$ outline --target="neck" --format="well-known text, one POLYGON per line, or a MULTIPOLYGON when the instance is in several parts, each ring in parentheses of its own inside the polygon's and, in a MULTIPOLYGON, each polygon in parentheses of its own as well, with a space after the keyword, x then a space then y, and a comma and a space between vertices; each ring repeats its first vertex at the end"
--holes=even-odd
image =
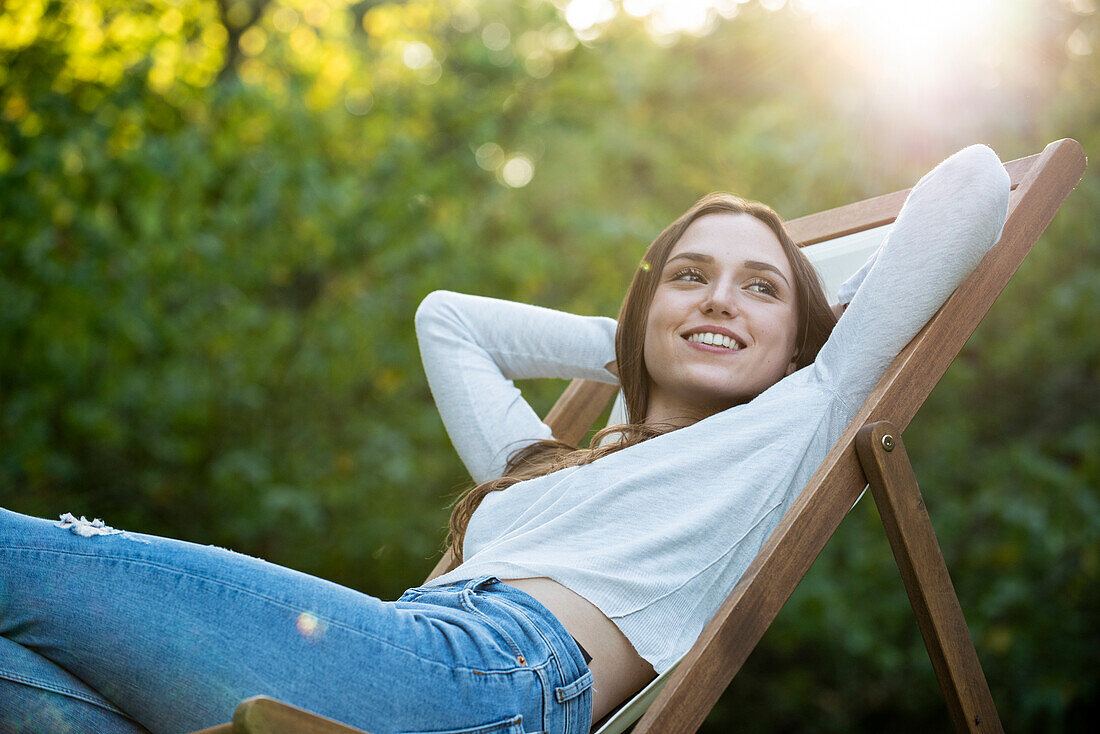
POLYGON ((691 425, 719 411, 711 411, 679 405, 664 406, 660 405, 651 405, 648 409, 643 423, 649 425, 674 426, 678 428, 691 425))
POLYGON ((745 401, 701 404, 681 401, 664 399, 651 391, 645 417, 642 422, 649 425, 659 425, 681 427, 686 427, 745 401))

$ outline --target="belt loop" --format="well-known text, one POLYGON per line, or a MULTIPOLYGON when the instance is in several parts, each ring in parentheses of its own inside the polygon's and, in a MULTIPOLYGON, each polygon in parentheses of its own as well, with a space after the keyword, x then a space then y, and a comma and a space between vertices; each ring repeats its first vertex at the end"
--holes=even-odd
POLYGON ((573 683, 555 689, 555 697, 558 703, 564 703, 582 694, 592 686, 593 682, 593 678, 590 671, 586 671, 583 675, 573 683))
POLYGON ((475 592, 496 584, 500 583, 496 577, 490 576, 483 576, 468 580, 464 585, 463 588, 471 592, 475 592))

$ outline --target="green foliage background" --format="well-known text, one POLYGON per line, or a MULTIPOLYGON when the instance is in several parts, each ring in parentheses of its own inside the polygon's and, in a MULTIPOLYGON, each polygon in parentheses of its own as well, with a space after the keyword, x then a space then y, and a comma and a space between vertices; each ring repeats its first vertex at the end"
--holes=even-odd
MULTIPOLYGON (((1100 149, 1100 62, 1086 46, 1100 41, 1092 1, 1018 0, 1002 7, 1006 47, 991 85, 972 69, 958 69, 949 91, 874 88, 875 59, 852 52, 794 9, 748 3, 708 33, 656 44, 639 21, 620 14, 597 39, 578 44, 559 3, 423 0, 394 4, 340 0, 88 0, 8 0, 0 10, 0 506, 49 518, 64 511, 104 517, 111 525, 226 546, 391 599, 427 575, 441 546, 449 499, 467 480, 432 406, 410 325, 418 300, 438 287, 509 298, 591 314, 613 315, 641 251, 661 227, 707 190, 731 190, 770 203, 788 218, 903 187, 958 147, 986 141, 1006 160, 1039 151, 1049 140, 1075 136, 1089 153, 1100 149), (517 153, 533 163, 534 177, 520 189, 505 186, 500 163, 517 153)), ((1100 301, 1100 178, 1092 167, 905 435, 1002 718, 1016 731, 1067 731, 1096 718, 1100 689, 1100 350, 1094 309, 1100 301)), ((856 507, 710 717, 704 731, 919 731, 948 729, 948 719, 871 501, 856 507)), ((562 385, 531 384, 530 400, 544 411, 562 385)))

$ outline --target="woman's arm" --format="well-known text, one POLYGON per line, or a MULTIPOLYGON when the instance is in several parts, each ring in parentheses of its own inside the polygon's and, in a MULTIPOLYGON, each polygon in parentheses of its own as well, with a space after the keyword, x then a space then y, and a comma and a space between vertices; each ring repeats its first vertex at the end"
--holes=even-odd
POLYGON ((985 146, 975 145, 954 154, 922 178, 912 190, 884 244, 853 279, 859 286, 815 363, 815 369, 834 386, 840 399, 854 410, 860 406, 894 357, 916 334, 998 240, 1007 215, 1010 180, 995 152, 985 146))
POLYGON ((542 377, 571 378, 579 377, 614 384, 618 379, 604 367, 614 359, 615 320, 601 317, 584 317, 529 305, 438 290, 425 298, 416 312, 416 331, 426 375, 435 401, 452 442, 474 480, 480 482, 501 476, 510 453, 532 441, 551 438, 550 430, 525 401, 511 380, 542 377))

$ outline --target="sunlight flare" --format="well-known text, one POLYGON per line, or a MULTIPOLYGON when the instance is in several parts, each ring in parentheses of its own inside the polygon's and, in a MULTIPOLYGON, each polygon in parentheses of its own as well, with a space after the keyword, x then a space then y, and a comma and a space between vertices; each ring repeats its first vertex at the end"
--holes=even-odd
POLYGON ((993 63, 994 38, 998 25, 998 5, 992 0, 926 0, 916 3, 899 0, 794 0, 795 9, 809 14, 823 27, 847 40, 856 52, 861 52, 882 75, 911 86, 926 86, 949 77, 961 62, 993 63))

